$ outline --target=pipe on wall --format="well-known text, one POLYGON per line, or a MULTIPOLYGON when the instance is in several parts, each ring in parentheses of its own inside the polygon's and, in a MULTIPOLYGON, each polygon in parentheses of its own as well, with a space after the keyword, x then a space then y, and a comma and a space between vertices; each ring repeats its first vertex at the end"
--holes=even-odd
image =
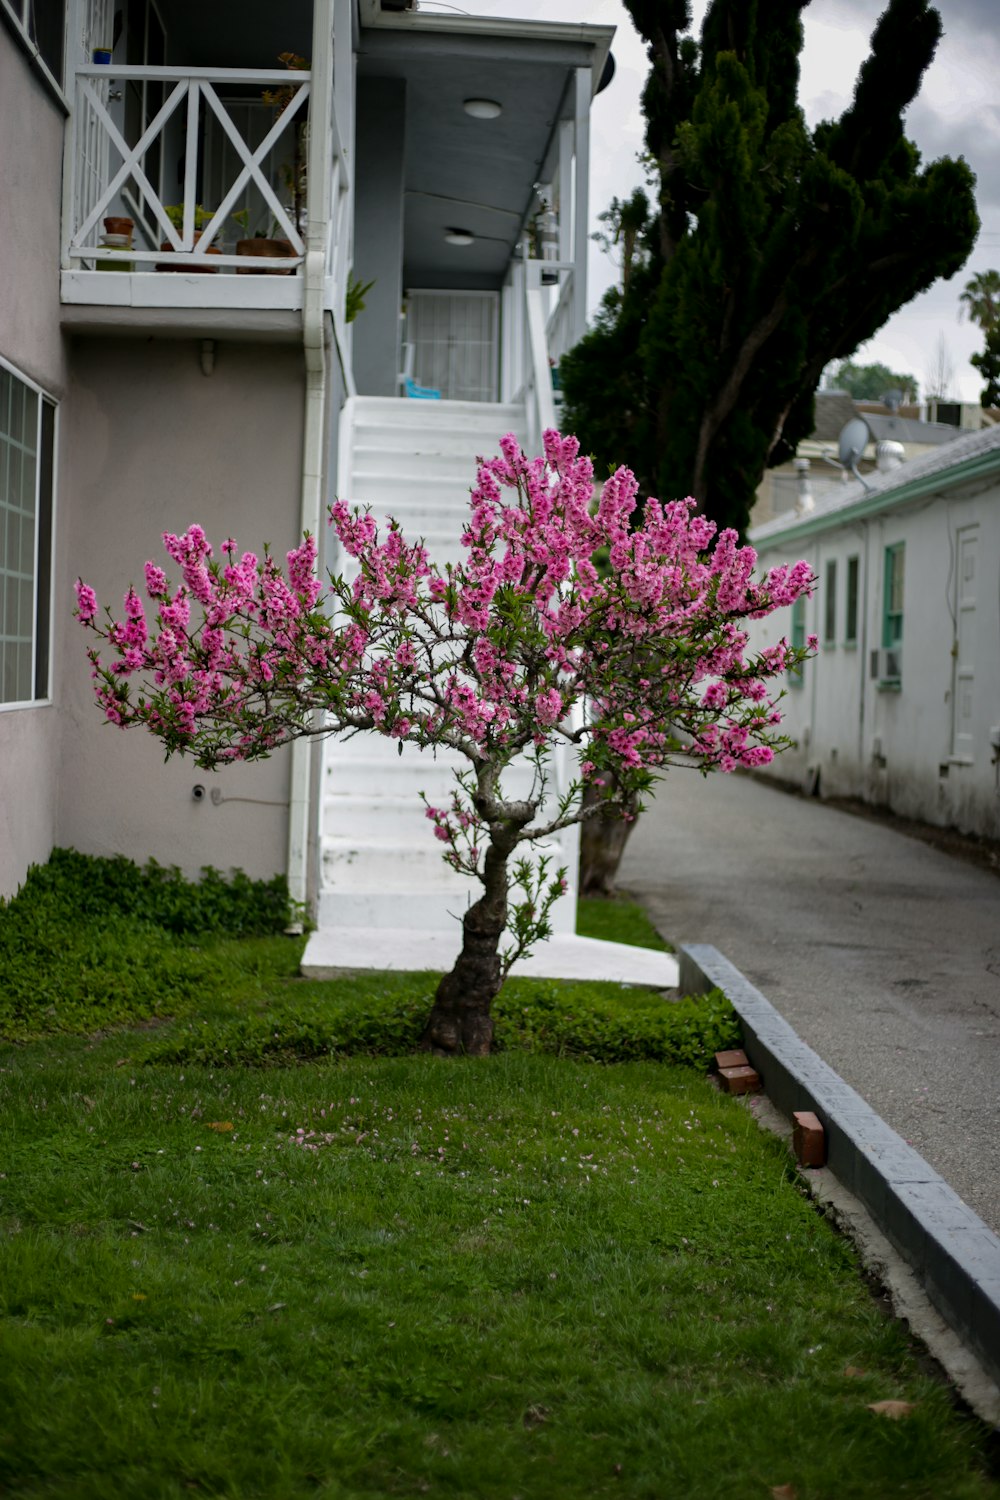
MULTIPOLYGON (((313 11, 310 112, 307 157, 307 223, 303 279, 303 346, 305 367, 304 430, 300 487, 300 530, 319 538, 324 495, 326 416, 328 382, 325 301, 326 249, 331 217, 331 153, 333 90, 333 0, 315 0, 313 11)), ((310 819, 311 736, 293 741, 291 755, 287 872, 290 899, 302 910, 307 902, 310 819)), ((302 931, 302 921, 295 921, 290 930, 302 931)))

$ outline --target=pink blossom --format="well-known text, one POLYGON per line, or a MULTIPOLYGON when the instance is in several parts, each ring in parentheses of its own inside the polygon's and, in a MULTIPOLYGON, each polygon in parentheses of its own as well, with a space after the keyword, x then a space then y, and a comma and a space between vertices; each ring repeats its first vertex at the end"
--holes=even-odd
POLYGON ((98 610, 98 603, 96 594, 92 587, 84 583, 78 578, 75 584, 75 588, 77 600, 77 615, 83 625, 93 620, 98 610))

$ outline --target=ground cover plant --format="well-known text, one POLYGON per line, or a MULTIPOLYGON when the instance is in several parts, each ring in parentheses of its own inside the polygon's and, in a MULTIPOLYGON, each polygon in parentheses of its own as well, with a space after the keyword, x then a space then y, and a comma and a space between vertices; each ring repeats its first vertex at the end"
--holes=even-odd
MULTIPOLYGON (((977 1500, 994 1493, 981 1428, 954 1410, 946 1388, 922 1369, 904 1333, 863 1286, 853 1254, 797 1188, 785 1149, 705 1079, 706 1053, 736 1037, 723 997, 675 1003, 623 987, 510 983, 497 1020, 504 1051, 454 1065, 411 1052, 434 976, 378 975, 323 984, 294 979, 300 940, 198 935, 209 981, 179 1015, 129 1030, 119 1024, 96 1035, 65 1035, 45 1010, 22 1007, 19 1025, 37 1038, 0 1048, 0 1493, 29 1500, 174 1500, 194 1494, 240 1500, 374 1500, 397 1495, 571 1500, 578 1496, 736 1500, 777 1493, 803 1500, 977 1500), (894 1422, 871 1408, 901 1400, 907 1415, 894 1422), (347 1039, 362 1055, 330 1053, 330 1032, 347 1039), (226 986, 239 949, 252 955, 226 986)), ((109 896, 93 895, 89 921, 113 918, 141 972, 164 933, 147 914, 124 917, 109 896)), ((29 886, 56 924, 65 922, 58 868, 29 886)), ((89 868, 75 856, 62 894, 74 892, 89 868)), ((0 910, 0 932, 19 904, 0 910)))
MULTIPOLYGON (((268 1065, 361 1053, 395 1055, 417 1049, 438 975, 391 972, 344 976, 335 983, 303 980, 298 973, 304 940, 283 934, 289 908, 283 881, 253 882, 238 873, 226 880, 211 870, 197 883, 154 865, 142 869, 126 859, 96 860, 71 850, 56 850, 47 865, 33 868, 18 897, 0 907, 0 1038, 17 1042, 58 1032, 87 1034, 141 1020, 149 1026, 143 1055, 152 1061, 268 1065)), ((718 994, 665 1005, 659 992, 610 984, 510 979, 495 1013, 498 1046, 612 1060, 651 1059, 707 1066, 715 1050, 737 1042, 732 1007, 718 994)), ((662 940, 639 908, 628 902, 582 902, 582 926, 600 926, 602 936, 661 946, 662 940)))
POLYGON ((77 580, 77 616, 98 643, 88 651, 96 699, 107 721, 123 730, 139 727, 205 769, 268 756, 277 746, 312 736, 373 731, 405 745, 446 747, 465 761, 447 805, 425 807, 447 864, 483 888, 463 916, 460 954, 437 986, 419 1045, 439 1053, 488 1055, 495 1034, 491 1009, 513 964, 551 932, 550 912, 567 882, 542 849, 560 831, 601 814, 633 819, 658 773, 681 760, 706 772, 764 765, 789 742, 778 731, 785 673, 801 664, 816 642, 750 651, 747 623, 803 598, 815 582, 807 562, 776 566, 757 580, 754 551, 695 512, 694 500, 639 500, 634 475, 619 467, 594 499, 594 468, 573 437, 549 430, 541 457, 527 459, 512 433, 500 438, 501 456, 478 461, 460 563, 440 567, 390 519, 382 530, 370 512, 338 500, 330 508, 330 521, 353 571, 318 578, 316 539, 307 534, 281 565, 225 540, 217 557, 200 525, 162 539, 180 580, 146 561, 143 599, 131 584, 124 595, 122 618, 100 612, 94 588, 77 580), (528 765, 529 790, 517 789, 508 775, 528 765), (569 767, 563 779, 551 775, 557 751, 569 767))

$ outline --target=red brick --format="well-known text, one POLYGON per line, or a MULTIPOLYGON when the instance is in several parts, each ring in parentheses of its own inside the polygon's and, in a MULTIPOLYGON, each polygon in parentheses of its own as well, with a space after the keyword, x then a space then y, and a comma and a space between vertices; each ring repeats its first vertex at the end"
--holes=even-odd
POLYGON ((760 1075, 749 1065, 720 1068, 719 1073, 720 1084, 723 1091, 732 1094, 740 1094, 759 1091, 761 1084, 760 1075))
POLYGON ((744 1051, 739 1049, 717 1052, 714 1059, 715 1067, 719 1069, 745 1066, 749 1066, 749 1061, 744 1051))
POLYGON ((826 1148, 825 1133, 822 1125, 815 1113, 808 1111, 793 1112, 793 1150, 799 1164, 808 1167, 821 1167, 825 1165, 826 1157, 826 1148))

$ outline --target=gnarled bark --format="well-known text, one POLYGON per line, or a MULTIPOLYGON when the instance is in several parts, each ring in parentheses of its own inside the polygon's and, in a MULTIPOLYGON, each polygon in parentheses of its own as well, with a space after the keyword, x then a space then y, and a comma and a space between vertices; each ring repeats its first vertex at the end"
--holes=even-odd
MULTIPOLYGON (((637 799, 633 797, 624 805, 633 815, 629 821, 623 818, 619 810, 599 812, 584 817, 580 828, 579 891, 580 896, 605 896, 613 894, 617 874, 626 845, 637 818, 637 799)), ((598 803, 600 792, 589 784, 583 792, 583 809, 598 803)))
POLYGON ((490 844, 485 855, 483 873, 484 894, 468 910, 463 919, 463 946, 453 968, 439 983, 434 1003, 419 1045, 421 1049, 443 1055, 488 1056, 494 1035, 490 1006, 503 985, 503 973, 499 949, 507 920, 508 860, 517 846, 520 829, 530 818, 533 808, 518 803, 514 818, 509 804, 490 826, 490 844))

